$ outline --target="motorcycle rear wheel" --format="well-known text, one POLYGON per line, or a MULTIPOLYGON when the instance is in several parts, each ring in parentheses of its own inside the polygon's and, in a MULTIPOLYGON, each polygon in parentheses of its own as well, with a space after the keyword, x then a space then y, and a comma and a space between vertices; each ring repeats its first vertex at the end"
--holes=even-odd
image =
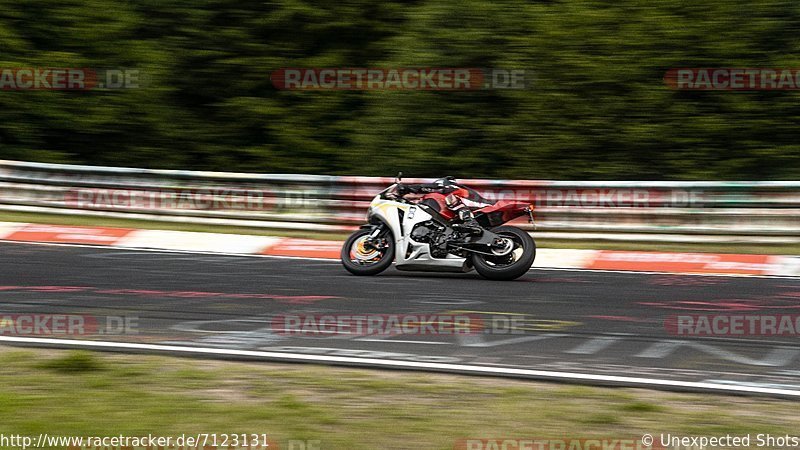
POLYGON ((494 233, 511 240, 513 247, 509 253, 504 255, 487 255, 475 253, 472 257, 472 262, 477 272, 485 278, 493 280, 513 280, 527 273, 535 260, 536 252, 535 240, 524 230, 511 226, 500 226, 490 230, 494 233))
POLYGON ((391 265, 394 258, 395 250, 394 239, 389 231, 378 237, 386 243, 385 247, 380 249, 372 247, 366 242, 372 230, 368 229, 360 229, 352 234, 346 241, 343 246, 340 255, 342 264, 346 270, 355 275, 364 276, 375 275, 385 270, 391 265))

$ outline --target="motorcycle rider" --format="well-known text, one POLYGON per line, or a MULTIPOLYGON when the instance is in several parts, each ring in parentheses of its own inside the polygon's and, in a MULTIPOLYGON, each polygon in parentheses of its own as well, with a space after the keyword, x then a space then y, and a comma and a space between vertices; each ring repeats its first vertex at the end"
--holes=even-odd
POLYGON ((448 176, 427 184, 406 184, 398 185, 398 194, 408 200, 416 200, 421 204, 425 204, 451 221, 454 229, 460 229, 474 235, 481 235, 483 229, 477 221, 471 208, 480 208, 494 204, 483 198, 477 191, 458 185, 453 176, 448 176))

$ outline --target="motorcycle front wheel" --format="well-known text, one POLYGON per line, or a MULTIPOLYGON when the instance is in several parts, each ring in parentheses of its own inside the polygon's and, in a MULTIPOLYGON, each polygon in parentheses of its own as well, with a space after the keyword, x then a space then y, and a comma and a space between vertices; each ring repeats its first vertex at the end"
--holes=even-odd
POLYGON ((536 247, 533 239, 526 231, 512 226, 500 226, 491 231, 509 241, 509 248, 493 251, 494 255, 489 255, 477 253, 472 256, 472 262, 477 272, 485 278, 493 280, 513 280, 527 273, 534 261, 536 254, 536 247))
POLYGON ((394 256, 395 245, 390 232, 384 231, 376 240, 378 245, 369 242, 368 239, 373 230, 367 229, 360 229, 351 235, 344 244, 341 251, 341 260, 344 268, 352 274, 361 276, 376 275, 391 266, 394 256))

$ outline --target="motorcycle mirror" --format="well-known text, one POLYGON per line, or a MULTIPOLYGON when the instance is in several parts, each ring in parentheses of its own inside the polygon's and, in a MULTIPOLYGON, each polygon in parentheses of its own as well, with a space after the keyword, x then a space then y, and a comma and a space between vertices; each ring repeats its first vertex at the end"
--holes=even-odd
POLYGON ((396 178, 396 182, 398 183, 401 182, 402 178, 403 172, 398 172, 398 174, 396 178))

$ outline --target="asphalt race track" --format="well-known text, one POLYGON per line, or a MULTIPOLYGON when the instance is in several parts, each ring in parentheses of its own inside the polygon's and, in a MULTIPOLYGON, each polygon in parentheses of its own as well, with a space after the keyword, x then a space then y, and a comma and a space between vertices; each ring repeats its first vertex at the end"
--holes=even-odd
POLYGON ((720 337, 678 336, 664 325, 671 316, 707 314, 797 314, 800 309, 800 279, 784 278, 693 276, 581 271, 535 270, 515 282, 490 282, 474 274, 419 274, 390 270, 376 277, 352 277, 335 261, 139 251, 85 247, 0 243, 0 314, 7 315, 73 314, 130 319, 132 325, 121 334, 91 334, 41 337, 158 344, 416 362, 442 363, 713 383, 734 386, 767 387, 800 392, 800 346, 796 335, 720 337), (275 317, 326 314, 362 315, 415 314, 465 314, 493 324, 481 332, 409 335, 285 334, 275 317))

